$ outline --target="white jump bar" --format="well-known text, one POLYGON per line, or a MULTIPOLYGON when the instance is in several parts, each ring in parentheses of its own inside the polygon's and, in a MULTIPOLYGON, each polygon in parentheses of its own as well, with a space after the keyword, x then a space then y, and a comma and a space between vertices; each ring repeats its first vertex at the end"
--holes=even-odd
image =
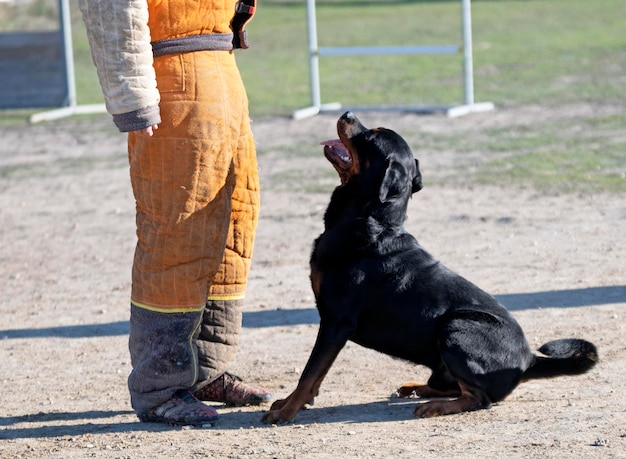
POLYGON ((318 55, 323 56, 358 55, 383 54, 452 54, 461 52, 462 48, 456 45, 422 45, 420 46, 392 46, 388 47, 378 46, 350 47, 323 47, 318 49, 318 55))

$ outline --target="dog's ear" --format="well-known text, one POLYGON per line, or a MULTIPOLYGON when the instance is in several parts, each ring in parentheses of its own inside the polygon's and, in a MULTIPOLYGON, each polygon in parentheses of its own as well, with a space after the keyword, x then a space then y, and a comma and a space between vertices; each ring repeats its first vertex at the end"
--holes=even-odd
POLYGON ((416 158, 415 160, 416 168, 416 174, 413 179, 412 184, 412 193, 415 193, 419 191, 423 188, 422 177, 421 172, 419 168, 419 162, 416 158))
POLYGON ((395 197, 399 196, 407 188, 408 172, 406 168, 402 163, 395 161, 390 161, 387 166, 386 172, 379 190, 379 199, 381 203, 387 202, 395 197))

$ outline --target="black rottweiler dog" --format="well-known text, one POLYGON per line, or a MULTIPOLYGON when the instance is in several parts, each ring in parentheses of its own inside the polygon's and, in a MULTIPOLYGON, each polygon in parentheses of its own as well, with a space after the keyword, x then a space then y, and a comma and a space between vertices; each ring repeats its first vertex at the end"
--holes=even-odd
POLYGON ((324 154, 340 175, 341 183, 334 191, 324 217, 325 230, 315 242, 311 258, 311 282, 320 316, 320 324, 316 342, 296 389, 286 399, 275 402, 262 419, 269 423, 288 422, 317 395, 321 384, 336 357, 348 340, 389 355, 429 367, 433 372, 425 386, 409 382, 398 389, 399 396, 416 396, 436 399, 417 405, 415 417, 431 417, 487 408, 506 397, 522 380, 580 374, 589 370, 599 360, 595 346, 587 341, 576 339, 562 339, 546 343, 539 350, 544 356, 533 355, 520 326, 496 299, 446 267, 425 251, 403 227, 409 198, 423 186, 418 164, 406 142, 396 132, 382 128, 367 130, 351 112, 341 115, 337 125, 340 140, 324 142, 324 154))

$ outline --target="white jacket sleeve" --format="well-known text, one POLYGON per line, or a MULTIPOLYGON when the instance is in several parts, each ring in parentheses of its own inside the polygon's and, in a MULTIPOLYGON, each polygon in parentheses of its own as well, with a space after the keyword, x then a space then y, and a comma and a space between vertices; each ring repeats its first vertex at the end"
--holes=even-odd
POLYGON ((156 83, 150 34, 148 26, 148 9, 146 0, 80 0, 79 3, 85 25, 93 59, 105 99, 107 109, 119 129, 124 132, 141 129, 161 122, 158 105, 160 98, 156 83))

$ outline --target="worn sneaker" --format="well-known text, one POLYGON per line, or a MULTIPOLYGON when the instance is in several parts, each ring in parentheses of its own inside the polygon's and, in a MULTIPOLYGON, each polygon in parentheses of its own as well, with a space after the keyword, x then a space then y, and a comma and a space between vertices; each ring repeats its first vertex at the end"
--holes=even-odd
POLYGON ((242 379, 227 372, 226 372, 205 386, 197 390, 194 394, 198 399, 206 401, 220 402, 230 406, 258 405, 271 400, 272 396, 268 389, 252 387, 242 382, 242 379))
POLYGON ((139 419, 143 422, 163 422, 172 425, 191 425, 198 426, 211 423, 217 420, 219 416, 217 412, 214 408, 203 403, 188 390, 178 390, 169 401, 146 413, 138 413, 139 419))

